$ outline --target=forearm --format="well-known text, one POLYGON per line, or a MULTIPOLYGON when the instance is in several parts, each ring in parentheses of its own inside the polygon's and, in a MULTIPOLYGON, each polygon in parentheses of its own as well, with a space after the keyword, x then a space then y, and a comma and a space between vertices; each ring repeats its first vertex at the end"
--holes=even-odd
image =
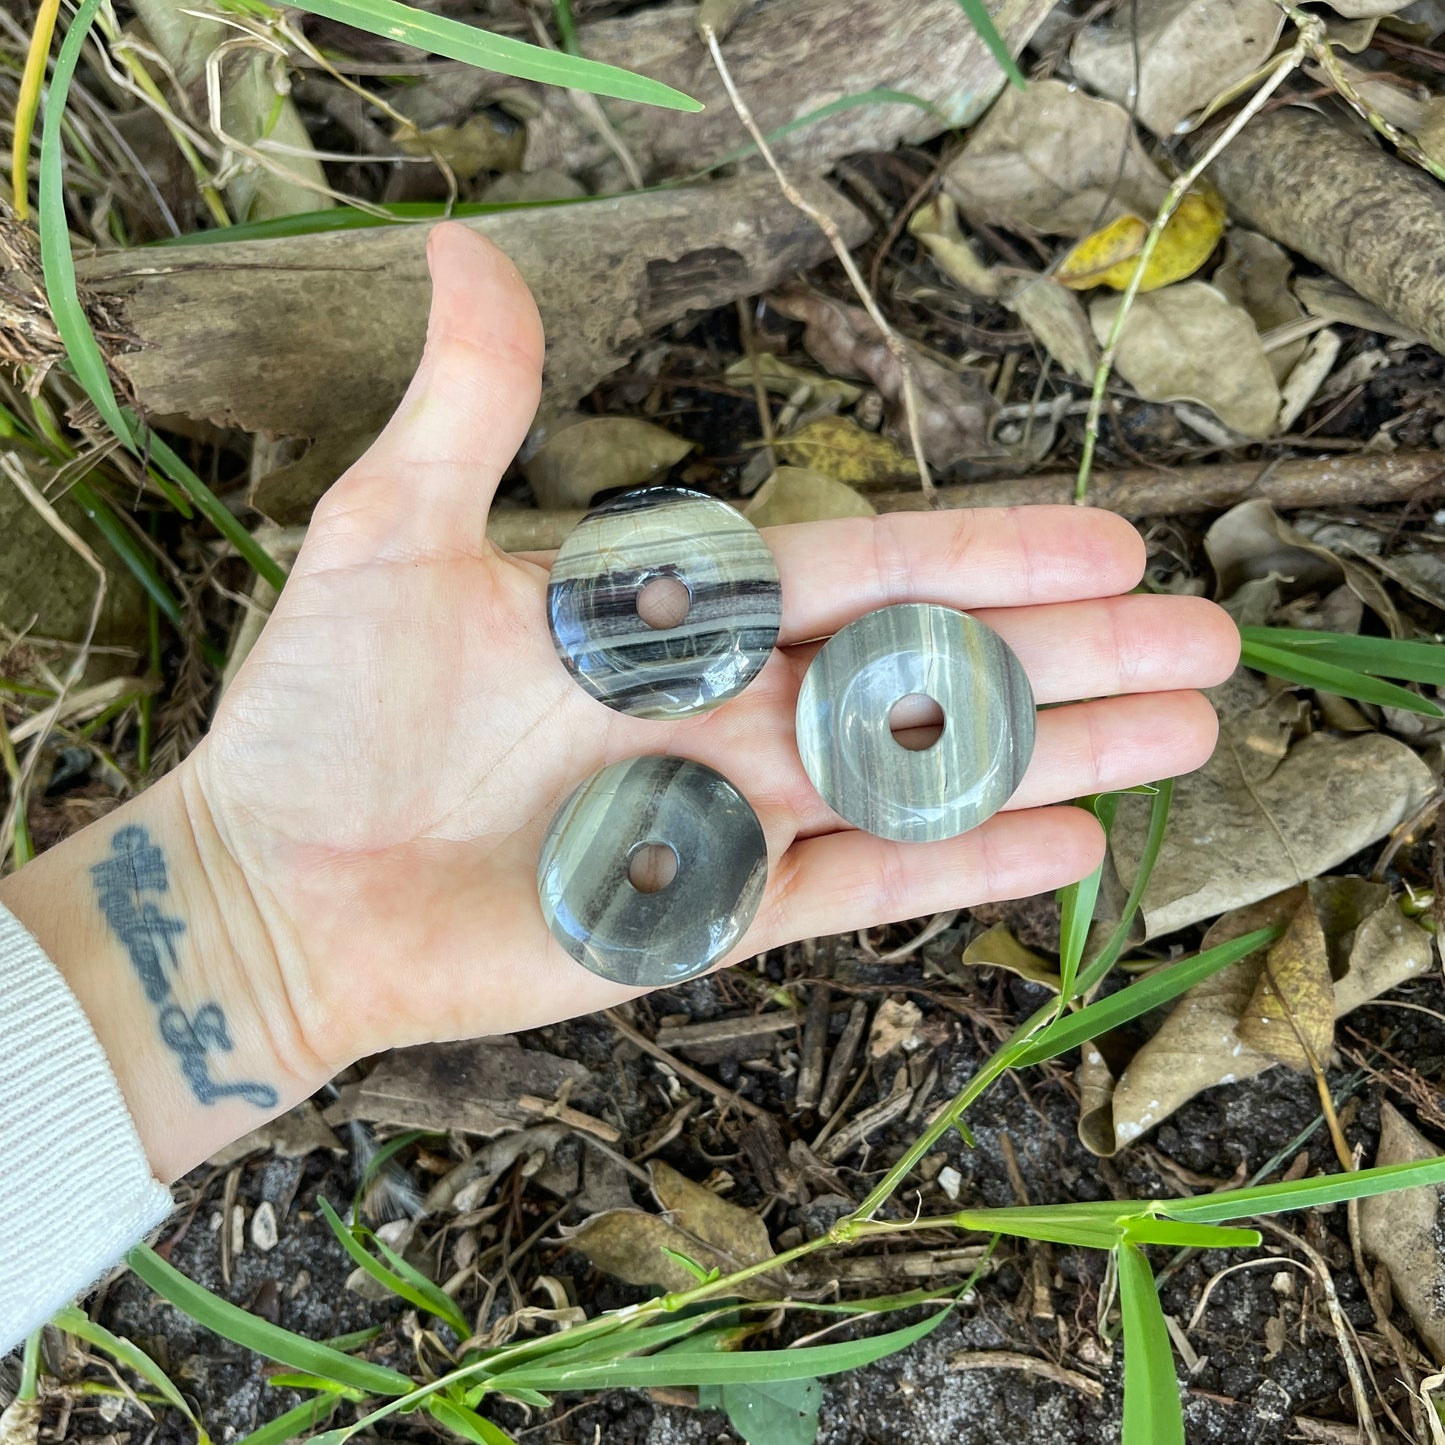
POLYGON ((263 921, 239 871, 222 845, 184 765, 138 798, 0 882, 0 900, 36 937, 84 1008, 118 1080, 156 1177, 169 1183, 231 1140, 315 1090, 329 1071, 305 1051, 263 921))

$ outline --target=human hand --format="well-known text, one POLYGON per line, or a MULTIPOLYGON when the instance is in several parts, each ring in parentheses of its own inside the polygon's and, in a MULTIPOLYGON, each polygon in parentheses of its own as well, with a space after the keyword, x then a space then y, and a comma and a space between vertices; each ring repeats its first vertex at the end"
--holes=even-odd
MULTIPOLYGON (((785 615, 779 649, 747 691, 713 712, 674 724, 620 716, 584 694, 555 657, 545 618, 546 560, 501 554, 486 541, 486 516, 496 484, 525 435, 538 397, 543 338, 532 302, 510 262, 464 226, 440 225, 430 237, 434 295, 426 354, 403 403, 376 445, 323 498, 277 608, 221 705, 211 733, 169 783, 208 883, 204 907, 238 963, 210 968, 239 1043, 226 1068, 276 1080, 278 1104, 303 1096, 352 1059, 393 1045, 523 1030, 636 996, 576 965, 550 937, 534 881, 542 833, 562 797, 600 765, 643 753, 670 752, 709 764, 734 782, 756 809, 767 837, 771 877, 757 918, 731 963, 792 941, 1060 887, 1095 867, 1104 844, 1097 822, 1067 800, 1176 775, 1201 765, 1215 744, 1215 713, 1195 689, 1220 682, 1237 663, 1238 633, 1225 614, 1204 600, 1126 594, 1141 578, 1145 552, 1135 529, 1110 513, 1070 508, 906 514, 772 529, 765 534, 781 573, 785 615), (901 845, 850 830, 819 799, 797 757, 792 721, 798 686, 817 641, 866 611, 908 599, 965 608, 1002 634, 1023 661, 1043 711, 1031 767, 1006 811, 949 842, 901 845)), ((215 1123, 185 1151, 167 1145, 166 1171, 214 1143, 215 1123)), ((232 1100, 232 1133, 256 1122, 232 1100)))

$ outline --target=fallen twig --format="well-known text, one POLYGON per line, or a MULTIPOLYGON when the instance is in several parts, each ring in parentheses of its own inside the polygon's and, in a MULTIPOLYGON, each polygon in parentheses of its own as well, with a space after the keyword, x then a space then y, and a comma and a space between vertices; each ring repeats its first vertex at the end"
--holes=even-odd
POLYGON ((1317 19, 1301 16, 1299 34, 1293 47, 1277 63, 1265 81, 1189 167, 1175 179, 1149 229, 1129 283, 1116 310, 1105 345, 1095 370, 1074 499, 1079 504, 1085 503, 1107 385, 1128 314, 1137 295, 1145 273, 1166 225, 1187 193, 1205 170, 1263 107, 1268 98, 1302 62, 1324 24, 1317 19))
MULTIPOLYGON (((1372 506, 1403 502, 1425 502, 1445 497, 1445 452, 1420 452, 1288 459, 1271 465, 1257 462, 1189 466, 1166 470, 1131 469, 1094 474, 1086 504, 1134 518, 1157 517, 1223 510, 1251 497, 1265 497, 1278 509, 1372 506)), ((1052 473, 937 488, 933 504, 940 509, 1036 506, 1074 501, 1075 473, 1052 473)), ((547 511, 520 509, 494 511, 487 531, 493 543, 508 552, 545 552, 557 547, 584 514, 580 511, 547 511)), ((929 505, 916 489, 868 494, 878 513, 927 509, 929 505)), ((279 535, 286 540, 302 534, 293 530, 279 535)))
POLYGON ((913 363, 906 343, 885 318, 865 280, 858 269, 835 221, 805 198, 786 176, 736 86, 723 57, 716 33, 710 25, 704 25, 702 31, 715 65, 735 111, 777 180, 779 187, 789 202, 816 224, 826 237, 856 294, 900 367, 904 406, 911 446, 924 494, 932 502, 935 489, 922 443, 913 363))
POLYGON ((607 1009, 604 1015, 617 1031, 643 1051, 665 1064, 679 1076, 712 1094, 722 1103, 752 1117, 764 1117, 769 1114, 767 1110, 720 1084, 702 1072, 685 1063, 654 1042, 623 1018, 616 1009, 607 1009))

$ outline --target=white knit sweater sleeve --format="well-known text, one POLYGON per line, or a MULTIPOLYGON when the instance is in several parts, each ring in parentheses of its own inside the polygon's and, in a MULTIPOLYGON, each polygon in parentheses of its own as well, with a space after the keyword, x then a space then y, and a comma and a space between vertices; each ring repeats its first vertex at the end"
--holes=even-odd
POLYGON ((0 906, 0 1176, 0 1354, 6 1352, 93 1281, 163 1219, 173 1205, 168 1191, 154 1179, 114 1074, 80 1004, 46 954, 13 915, 0 906))

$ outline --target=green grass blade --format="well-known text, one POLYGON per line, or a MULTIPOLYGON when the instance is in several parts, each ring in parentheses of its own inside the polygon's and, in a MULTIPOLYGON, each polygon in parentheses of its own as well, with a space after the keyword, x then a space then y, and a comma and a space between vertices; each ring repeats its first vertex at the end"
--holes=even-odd
POLYGON ((266 1382, 271 1388, 315 1391, 355 1399, 362 1398, 361 1393, 320 1376, 302 1372, 279 1372, 269 1375, 266 1382))
POLYGON ((126 1256, 131 1269, 153 1290, 202 1325, 244 1347, 287 1366, 330 1379, 372 1395, 399 1396, 410 1393, 414 1387, 409 1377, 383 1366, 356 1359, 267 1322, 223 1299, 186 1277, 150 1248, 141 1244, 126 1256))
POLYGON ((959 6, 1011 83, 1020 89, 1025 88, 1025 80, 995 25, 982 0, 956 0, 959 6))
POLYGON ((1122 1445, 1185 1445, 1182 1409, 1168 1331, 1150 1268, 1140 1248, 1125 1242, 1117 1251, 1119 1294, 1124 1340, 1124 1396, 1122 1445))
POLYGON ((1256 642, 1243 642, 1240 660, 1247 666, 1294 683, 1317 688, 1333 694, 1382 706, 1390 706, 1433 717, 1445 715, 1438 706, 1402 687, 1348 667, 1256 642))
POLYGON ((795 1349, 746 1352, 720 1355, 663 1354, 644 1358, 588 1363, 573 1367, 545 1362, 490 1376, 487 1382, 495 1390, 505 1390, 512 1384, 547 1390, 562 1390, 695 1385, 806 1379, 856 1369, 910 1346, 939 1326, 952 1310, 946 1308, 913 1326, 856 1341, 795 1349))
MULTIPOLYGON (((1100 866, 1085 878, 1060 890, 1060 979, 1059 1010, 1063 1010, 1073 997, 1076 981, 1096 906, 1102 875, 1102 861, 1100 866)), ((1085 805, 1097 816, 1107 832, 1112 825, 1117 809, 1117 795, 1109 794, 1090 799, 1085 805)))
POLYGON ((70 494, 130 571, 163 615, 178 629, 182 629, 182 610, 180 604, 158 573, 150 557, 140 546, 106 501, 86 482, 80 481, 71 485, 70 494))
POLYGON ((43 120, 39 180, 39 227, 42 270, 48 306, 75 376, 105 422, 130 446, 134 442, 114 393, 104 359, 79 296, 64 201, 64 166, 62 124, 70 86, 85 40, 102 0, 82 0, 67 30, 55 62, 43 120))
POLYGON ((1171 778, 1155 784, 1145 839, 1136 876, 1119 920, 1102 949, 1079 980, 1078 991, 1085 994, 1114 966, 1128 941, 1129 931, 1140 906, 1163 844, 1174 792, 1175 780, 1171 778))
POLYGON ((1017 1068, 1040 1063, 1123 1024, 1175 998, 1218 971, 1281 936, 1282 927, 1257 930, 1151 973, 1126 988, 1053 1023, 1038 1039, 1023 1048, 1011 1064, 1017 1068))
POLYGON ((1176 1221, 1149 1216, 1126 1219, 1124 1231, 1126 1240, 1138 1244, 1152 1244, 1177 1248, 1223 1249, 1259 1247, 1262 1235, 1256 1230, 1245 1228, 1226 1228, 1215 1225, 1176 1221))
POLYGON ((476 1445, 516 1445, 516 1441, 499 1425, 495 1425, 484 1416, 437 1393, 426 1402, 425 1409, 438 1423, 476 1445))
POLYGON ((347 1353, 357 1349, 380 1337, 384 1331, 382 1326, 377 1325, 329 1338, 326 1342, 333 1349, 347 1353))
POLYGON ((1410 1188, 1445 1184, 1445 1157, 1370 1168, 1359 1171, 1220 1192, 1189 1200, 1162 1201, 1157 1210, 1171 1218, 1203 1222, 1219 1222, 1328 1204, 1410 1188))
POLYGON ((955 1227, 985 1233, 1109 1251, 1119 1245, 1125 1236, 1125 1221, 1121 1216, 1128 1206, 1109 1200, 1096 1209, 1085 1205, 1022 1206, 963 1210, 950 1218, 955 1227))
POLYGON ((1388 677, 1445 687, 1445 644, 1413 640, 1403 640, 1285 628, 1244 626, 1239 629, 1244 643, 1266 646, 1377 676, 1388 677))
POLYGON ((459 21, 419 10, 398 0, 297 0, 297 8, 381 37, 505 75, 609 97, 688 112, 703 110, 701 103, 664 84, 618 68, 501 36, 459 21))
MULTIPOLYGON (((200 511, 262 579, 279 592, 284 586, 286 573, 260 545, 245 527, 164 440, 152 431, 144 437, 151 455, 159 466, 185 493, 200 511)), ((135 422, 128 412, 126 420, 135 422)))
POLYGON ((74 1335, 109 1355, 137 1375, 152 1384, 168 1402, 184 1415, 196 1432, 200 1445, 210 1445, 209 1438, 201 1423, 170 1378, 148 1354, 130 1341, 120 1338, 92 1320, 77 1307, 65 1307, 52 1318, 51 1325, 74 1335))
POLYGON ((408 1278, 383 1264, 373 1256, 342 1221, 326 1198, 319 1198, 318 1203, 324 1218, 349 1256, 362 1270, 392 1293, 426 1313, 442 1319, 465 1340, 471 1333, 467 1323, 460 1314, 454 1302, 431 1282, 407 1266, 412 1278, 408 1278))
POLYGON ((426 1401, 424 1408, 442 1425, 474 1445, 515 1445, 513 1438, 498 1426, 464 1406, 440 1396, 433 1396, 426 1401))
POLYGON ((239 1440, 236 1445, 285 1445, 303 1437, 330 1418, 339 1403, 339 1397, 328 1395, 309 1400, 291 1409, 239 1440))

